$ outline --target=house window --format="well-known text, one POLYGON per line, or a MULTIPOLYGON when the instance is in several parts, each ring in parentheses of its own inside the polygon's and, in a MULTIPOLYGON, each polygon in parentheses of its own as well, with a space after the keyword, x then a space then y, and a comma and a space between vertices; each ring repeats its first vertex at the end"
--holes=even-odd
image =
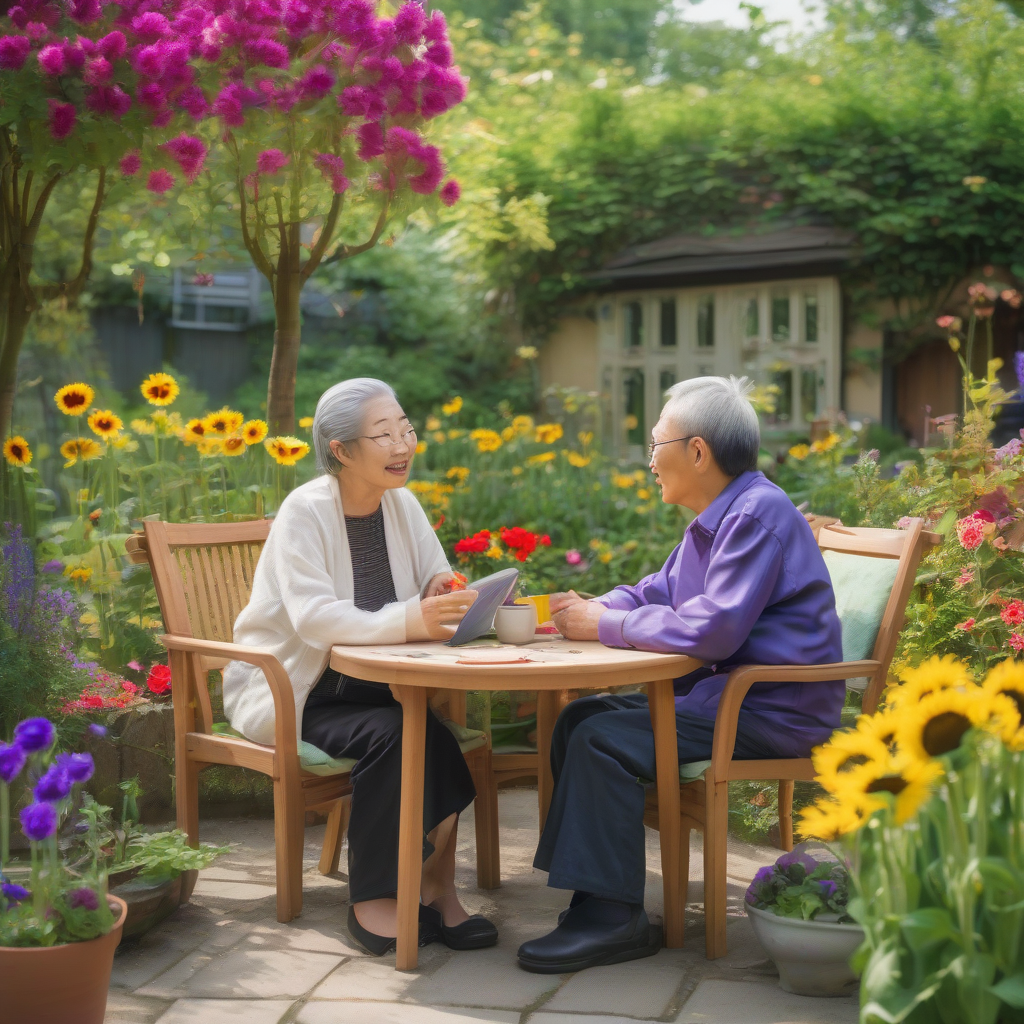
POLYGON ((746 302, 744 314, 744 339, 757 339, 760 335, 760 320, 758 299, 755 297, 751 297, 746 302))
POLYGON ((773 293, 771 300, 771 338, 774 343, 789 343, 791 334, 790 329, 790 300, 788 291, 773 293))
POLYGON ((703 295, 698 299, 697 312, 697 348, 714 348, 715 338, 714 295, 703 295))
POLYGON ((777 367, 770 375, 770 382, 778 388, 775 405, 776 409, 774 416, 775 422, 780 425, 788 424, 792 422, 793 402, 793 373, 790 367, 777 367))
POLYGON ((659 375, 659 392, 663 399, 667 392, 678 380, 678 373, 673 369, 662 369, 659 375))
POLYGON ((660 344, 662 348, 677 347, 677 324, 676 301, 673 297, 672 299, 664 300, 660 303, 660 344))
POLYGON ((624 303, 623 308, 624 346, 631 349, 643 347, 643 308, 641 303, 637 301, 624 303))
POLYGON ((643 446, 646 442, 647 434, 644 393, 645 389, 645 379, 644 372, 638 368, 626 372, 623 378, 624 390, 624 405, 625 415, 624 422, 626 442, 631 445, 643 446))
POLYGON ((820 410, 819 403, 820 386, 819 371, 817 367, 803 367, 801 371, 801 402, 800 406, 802 415, 805 421, 810 422, 816 419, 820 410))
POLYGON ((804 299, 804 340, 809 343, 817 343, 819 327, 818 322, 818 299, 816 294, 805 294, 804 299))

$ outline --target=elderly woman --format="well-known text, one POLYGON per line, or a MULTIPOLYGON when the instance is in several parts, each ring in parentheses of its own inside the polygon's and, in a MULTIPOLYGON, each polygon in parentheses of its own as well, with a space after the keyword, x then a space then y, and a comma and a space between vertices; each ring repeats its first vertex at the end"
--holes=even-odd
MULTIPOLYGON (((731 668, 746 664, 827 664, 842 661, 841 632, 829 574, 808 524, 783 492, 756 470, 761 435, 745 380, 702 376, 674 385, 653 433, 649 461, 665 502, 682 506, 697 514, 660 571, 588 602, 571 593, 552 598, 555 624, 570 639, 599 640, 607 646, 692 655, 707 667, 675 681, 678 748, 681 763, 711 758, 717 704, 731 668)), ((549 871, 549 886, 575 890, 570 906, 551 933, 521 945, 519 966, 538 973, 558 973, 654 955, 662 939, 645 914, 644 779, 655 779, 655 748, 647 698, 633 693, 583 698, 567 706, 557 722, 550 749, 555 791, 533 866, 549 871)), ((845 684, 764 683, 753 686, 740 713, 734 755, 742 760, 805 757, 839 725, 845 684)))
MULTIPOLYGON (((357 378, 334 385, 319 400, 312 428, 320 476, 291 492, 281 506, 256 569, 251 600, 234 625, 234 642, 270 649, 284 665, 293 686, 301 738, 336 758, 355 758, 348 849, 350 900, 348 927, 353 937, 370 953, 380 956, 394 948, 397 931, 397 860, 401 771, 402 710, 386 685, 343 676, 327 667, 333 644, 385 644, 448 638, 475 596, 472 592, 448 593, 452 575, 441 546, 416 498, 405 488, 415 452, 417 435, 391 387, 377 379, 357 378)), ((485 918, 467 915, 454 890, 457 817, 475 798, 474 785, 455 737, 432 713, 427 720, 424 811, 425 859, 422 878, 421 945, 439 938, 454 949, 478 948, 495 944, 497 931, 485 918)), ((232 661, 224 676, 224 707, 232 726, 254 742, 273 743, 274 713, 271 693, 260 670, 232 661)))

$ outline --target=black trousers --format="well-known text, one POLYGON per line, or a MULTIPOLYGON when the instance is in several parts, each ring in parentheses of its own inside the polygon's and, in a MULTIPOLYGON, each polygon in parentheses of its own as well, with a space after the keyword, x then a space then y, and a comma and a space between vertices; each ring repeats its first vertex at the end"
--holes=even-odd
MULTIPOLYGON (((549 887, 579 890, 630 903, 643 903, 646 870, 644 814, 645 788, 656 776, 655 746, 647 696, 640 694, 586 696, 569 704, 559 716, 552 736, 551 763, 555 783, 551 805, 533 865, 549 873, 549 887)), ((680 763, 710 759, 715 720, 677 712, 677 729, 680 763)), ((770 740, 770 727, 756 716, 740 710, 735 756, 743 760, 779 757, 770 740)))
MULTIPOLYGON (((336 758, 354 758, 357 762, 352 772, 353 790, 348 834, 348 855, 350 903, 394 896, 397 889, 402 736, 402 708, 388 693, 376 704, 337 700, 307 702, 302 719, 302 738, 336 758)), ((434 850, 425 836, 450 815, 462 812, 475 798, 475 786, 456 738, 432 712, 427 714, 424 791, 424 859, 434 850)))

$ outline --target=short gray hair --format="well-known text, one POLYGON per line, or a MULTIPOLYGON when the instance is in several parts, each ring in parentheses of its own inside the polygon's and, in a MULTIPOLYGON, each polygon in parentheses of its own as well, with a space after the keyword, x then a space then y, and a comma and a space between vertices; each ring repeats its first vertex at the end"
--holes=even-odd
POLYGON ((662 412, 678 427, 681 435, 699 436, 707 443, 718 466, 727 476, 734 477, 746 471, 756 469, 760 445, 760 431, 758 418, 749 398, 754 386, 748 378, 706 376, 680 381, 667 390, 668 400, 662 412))
POLYGON ((374 378, 361 377, 342 381, 329 388, 320 398, 316 407, 312 430, 317 467, 322 474, 336 474, 343 468, 329 447, 333 441, 349 442, 359 437, 364 429, 365 410, 368 403, 376 399, 390 397, 398 400, 393 387, 382 381, 374 378))

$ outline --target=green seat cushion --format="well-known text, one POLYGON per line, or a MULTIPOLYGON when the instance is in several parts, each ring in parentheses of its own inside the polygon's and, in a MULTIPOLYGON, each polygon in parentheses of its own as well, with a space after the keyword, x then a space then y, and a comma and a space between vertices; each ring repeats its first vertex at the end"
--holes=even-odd
POLYGON ((702 777, 704 773, 711 765, 712 761, 710 759, 700 761, 680 764, 679 770, 680 780, 683 783, 696 781, 702 777))
MULTIPOLYGON (((828 550, 822 554, 832 581, 837 610, 842 629, 843 660, 847 662, 868 659, 872 656, 885 609, 891 595, 899 565, 899 559, 866 556, 828 550)), ((866 678, 847 680, 847 686, 862 691, 867 684, 866 678)))

